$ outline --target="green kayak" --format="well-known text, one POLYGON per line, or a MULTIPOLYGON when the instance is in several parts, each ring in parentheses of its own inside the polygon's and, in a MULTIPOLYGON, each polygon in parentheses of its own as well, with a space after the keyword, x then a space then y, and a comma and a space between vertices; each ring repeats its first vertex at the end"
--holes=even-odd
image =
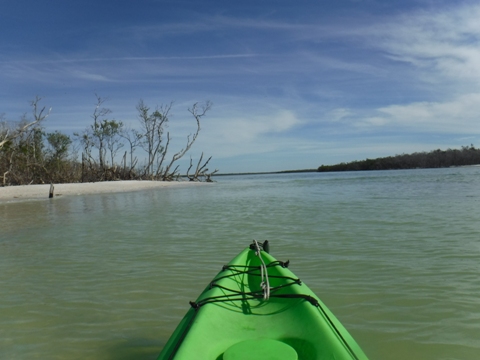
POLYGON ((158 359, 191 360, 195 359, 206 360, 298 360, 333 359, 337 360, 368 359, 359 346, 347 331, 316 295, 287 268, 288 262, 278 261, 268 253, 268 242, 260 243, 255 241, 224 267, 195 301, 166 344, 158 359))

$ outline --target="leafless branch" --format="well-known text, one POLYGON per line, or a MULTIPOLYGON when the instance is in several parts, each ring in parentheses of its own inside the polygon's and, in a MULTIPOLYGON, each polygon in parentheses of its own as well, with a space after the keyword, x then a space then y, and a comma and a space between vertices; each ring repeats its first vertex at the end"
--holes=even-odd
POLYGON ((166 168, 163 174, 164 178, 168 177, 168 175, 173 164, 184 156, 190 149, 194 143, 197 138, 201 128, 200 119, 206 115, 207 111, 211 108, 212 104, 209 100, 205 104, 199 107, 198 103, 196 103, 190 108, 188 110, 194 117, 196 121, 197 125, 196 131, 192 136, 191 134, 187 136, 187 142, 185 147, 178 152, 173 155, 172 159, 169 164, 166 168))

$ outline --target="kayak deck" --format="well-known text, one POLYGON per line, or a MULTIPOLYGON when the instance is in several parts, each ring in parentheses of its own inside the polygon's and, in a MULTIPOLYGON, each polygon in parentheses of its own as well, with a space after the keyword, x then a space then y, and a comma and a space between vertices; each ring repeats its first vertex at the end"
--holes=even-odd
POLYGON ((191 302, 191 307, 170 338, 158 359, 209 359, 216 360, 267 359, 324 359, 367 360, 366 356, 348 332, 312 291, 304 284, 287 268, 288 262, 278 261, 256 245, 247 248, 222 269, 195 302, 191 302))

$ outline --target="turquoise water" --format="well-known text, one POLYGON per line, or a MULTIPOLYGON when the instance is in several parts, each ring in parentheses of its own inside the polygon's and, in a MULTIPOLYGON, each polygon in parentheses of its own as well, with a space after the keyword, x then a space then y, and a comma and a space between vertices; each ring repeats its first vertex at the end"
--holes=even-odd
POLYGON ((0 204, 0 359, 155 359, 171 333, 189 306, 219 269, 253 240, 270 239, 272 255, 281 260, 290 259, 292 271, 310 286, 343 323, 371 359, 478 359, 480 350, 480 167, 454 169, 217 177, 218 183, 192 187, 103 195, 74 196, 47 200, 0 204))

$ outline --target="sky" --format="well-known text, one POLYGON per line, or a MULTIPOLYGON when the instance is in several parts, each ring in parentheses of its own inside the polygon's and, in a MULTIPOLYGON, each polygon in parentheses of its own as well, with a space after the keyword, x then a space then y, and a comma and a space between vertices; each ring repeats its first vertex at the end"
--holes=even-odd
POLYGON ((410 0, 395 1, 373 0, 272 1, 268 0, 217 1, 205 0, 69 0, 0 0, 0 112, 6 120, 17 121, 24 114, 30 115, 30 101, 39 95, 42 105, 53 109, 44 123, 46 132, 60 131, 70 135, 91 125, 97 94, 106 99, 104 106, 112 110, 111 117, 132 128, 138 127, 136 106, 141 98, 151 109, 173 102, 168 130, 171 134, 172 151, 180 149, 197 126, 188 109, 195 103, 212 102, 213 106, 202 121, 200 134, 189 155, 180 163, 185 171, 190 155, 195 164, 203 151, 205 157, 213 156, 209 166, 221 173, 274 171, 317 168, 322 165, 423 151, 478 145, 480 105, 480 3, 476 1, 410 0))

